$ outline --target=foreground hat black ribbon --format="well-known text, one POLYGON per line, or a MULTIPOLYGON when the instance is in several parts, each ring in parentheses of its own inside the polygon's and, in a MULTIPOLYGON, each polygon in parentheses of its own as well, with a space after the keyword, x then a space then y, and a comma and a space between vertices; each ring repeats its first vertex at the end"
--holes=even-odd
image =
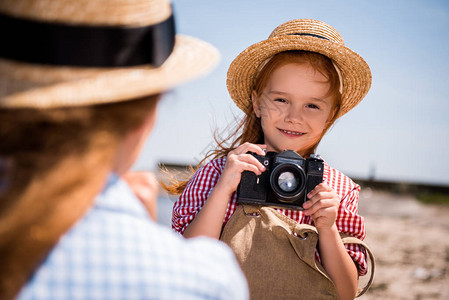
POLYGON ((0 37, 1 41, 0 52, 1 57, 13 60, 31 63, 54 65, 89 67, 123 67, 150 64, 156 67, 160 66, 169 56, 174 48, 175 40, 175 27, 173 15, 163 22, 149 26, 141 27, 97 26, 73 25, 50 23, 21 19, 0 14, 0 37))

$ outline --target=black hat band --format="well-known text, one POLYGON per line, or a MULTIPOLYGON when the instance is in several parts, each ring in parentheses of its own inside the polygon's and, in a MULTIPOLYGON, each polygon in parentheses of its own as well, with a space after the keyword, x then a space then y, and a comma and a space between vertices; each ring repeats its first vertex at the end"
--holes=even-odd
POLYGON ((18 61, 40 64, 87 67, 123 67, 150 64, 157 68, 167 59, 173 50, 175 42, 175 27, 173 14, 166 20, 160 23, 142 27, 96 26, 72 25, 53 23, 48 23, 18 18, 0 14, 0 39, 2 40, 0 48, 0 57, 18 61))

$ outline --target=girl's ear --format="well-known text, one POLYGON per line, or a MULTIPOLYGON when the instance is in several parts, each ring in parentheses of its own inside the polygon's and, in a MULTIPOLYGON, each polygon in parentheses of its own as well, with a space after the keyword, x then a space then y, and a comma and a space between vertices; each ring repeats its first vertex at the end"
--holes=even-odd
POLYGON ((256 91, 253 90, 252 95, 251 93, 251 97, 253 108, 253 109, 258 119, 261 115, 260 108, 260 104, 258 100, 257 99, 257 95, 256 91))
POLYGON ((332 123, 335 122, 336 118, 337 110, 338 112, 338 107, 335 107, 331 112, 329 116, 327 121, 328 123, 332 123))

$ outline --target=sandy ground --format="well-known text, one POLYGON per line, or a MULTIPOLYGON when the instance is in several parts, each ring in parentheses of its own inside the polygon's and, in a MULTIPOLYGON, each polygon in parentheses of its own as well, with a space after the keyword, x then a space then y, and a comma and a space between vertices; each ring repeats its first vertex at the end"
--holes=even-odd
POLYGON ((365 240, 372 250, 376 258, 376 269, 374 282, 369 291, 358 299, 364 300, 379 299, 449 299, 449 206, 425 205, 420 203, 410 196, 393 194, 366 189, 360 194, 359 213, 365 217, 367 230, 367 236, 365 240))

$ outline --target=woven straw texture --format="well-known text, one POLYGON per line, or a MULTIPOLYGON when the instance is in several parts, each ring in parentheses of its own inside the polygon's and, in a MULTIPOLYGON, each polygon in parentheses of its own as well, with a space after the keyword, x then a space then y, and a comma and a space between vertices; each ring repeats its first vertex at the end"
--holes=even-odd
MULTIPOLYGON (((212 69, 219 60, 219 52, 210 44, 192 37, 177 35, 174 50, 166 61, 158 69, 148 65, 114 68, 91 68, 32 64, 0 58, 0 108, 24 108, 29 107, 42 108, 89 105, 129 100, 166 91, 186 81, 197 77, 212 69)), ((167 19, 171 14, 171 7, 168 0, 50 0, 0 0, 0 12, 13 16, 51 22, 80 23, 84 25, 141 26, 156 24, 167 19)))
POLYGON ((371 73, 368 65, 362 57, 350 49, 344 46, 343 40, 339 33, 332 27, 324 22, 307 19, 299 19, 287 22, 277 27, 267 39, 251 46, 238 55, 229 67, 227 78, 227 86, 231 97, 240 109, 247 111, 251 105, 251 94, 256 76, 262 65, 274 55, 281 52, 291 50, 302 50, 320 53, 332 59, 340 71, 343 81, 342 104, 339 117, 345 114, 359 103, 366 95, 371 85, 371 73), (325 38, 316 37, 320 36, 325 38))
POLYGON ((75 24, 100 25, 118 25, 141 26, 156 24, 168 18, 172 13, 169 1, 151 0, 0 0, 0 12, 12 16, 30 19, 37 20, 75 24))

